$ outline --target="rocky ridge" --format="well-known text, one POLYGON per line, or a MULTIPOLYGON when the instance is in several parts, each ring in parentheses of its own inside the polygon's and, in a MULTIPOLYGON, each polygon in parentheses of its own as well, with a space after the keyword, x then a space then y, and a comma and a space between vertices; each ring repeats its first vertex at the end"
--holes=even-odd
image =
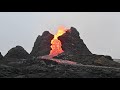
POLYGON ((25 59, 29 57, 29 53, 21 46, 17 46, 9 50, 7 54, 3 57, 5 58, 10 58, 21 59, 25 59))

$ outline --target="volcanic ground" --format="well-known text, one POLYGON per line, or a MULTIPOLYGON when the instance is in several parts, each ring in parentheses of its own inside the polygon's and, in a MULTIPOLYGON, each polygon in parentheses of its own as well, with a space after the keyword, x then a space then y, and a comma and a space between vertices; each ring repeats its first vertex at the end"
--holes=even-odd
POLYGON ((94 54, 89 50, 83 40, 81 39, 80 34, 77 30, 76 28, 72 27, 71 28, 67 30, 63 33, 58 35, 57 40, 59 43, 57 46, 61 47, 60 48, 54 46, 55 43, 51 43, 52 40, 56 38, 55 36, 48 31, 44 31, 43 34, 38 36, 34 44, 32 51, 29 54, 22 46, 18 46, 14 47, 8 51, 8 52, 4 57, 0 52, 0 78, 120 78, 120 63, 117 62, 113 60, 111 56, 104 55, 100 55, 94 54), (56 54, 58 51, 59 48, 59 53, 57 54, 56 54), (51 52, 52 49, 56 49, 52 51, 51 52), (51 55, 54 54, 56 55, 51 55))

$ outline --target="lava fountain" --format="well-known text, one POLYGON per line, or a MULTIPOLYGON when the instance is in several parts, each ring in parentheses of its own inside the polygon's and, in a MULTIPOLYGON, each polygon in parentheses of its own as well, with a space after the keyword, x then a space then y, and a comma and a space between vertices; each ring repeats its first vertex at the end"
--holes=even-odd
POLYGON ((61 45, 62 47, 61 41, 57 38, 62 35, 66 32, 66 29, 62 26, 58 28, 58 30, 57 34, 55 34, 53 39, 51 41, 51 49, 53 50, 51 50, 49 55, 53 57, 56 56, 61 53, 64 52, 64 50, 63 52, 61 45))

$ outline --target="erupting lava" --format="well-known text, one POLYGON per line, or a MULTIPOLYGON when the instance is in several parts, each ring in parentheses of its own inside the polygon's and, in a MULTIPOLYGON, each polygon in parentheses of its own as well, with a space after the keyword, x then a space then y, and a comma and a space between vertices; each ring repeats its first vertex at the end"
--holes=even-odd
POLYGON ((63 27, 59 27, 58 30, 57 34, 55 34, 53 39, 51 41, 51 45, 52 43, 51 48, 53 50, 51 50, 49 55, 52 56, 56 56, 61 53, 64 52, 61 47, 62 45, 60 40, 58 40, 58 37, 62 35, 66 32, 66 29, 63 27))

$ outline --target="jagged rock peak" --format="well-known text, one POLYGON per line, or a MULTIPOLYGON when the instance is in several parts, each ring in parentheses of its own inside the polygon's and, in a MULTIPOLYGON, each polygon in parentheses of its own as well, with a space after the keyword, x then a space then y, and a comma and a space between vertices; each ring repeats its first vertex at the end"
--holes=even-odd
POLYGON ((30 54, 32 56, 36 57, 44 55, 48 55, 50 53, 51 47, 50 48, 51 44, 51 41, 54 37, 55 36, 48 31, 44 31, 41 37, 40 35, 39 35, 36 40, 34 44, 33 48, 30 54))
POLYGON ((92 54, 87 47, 82 39, 80 38, 79 33, 76 28, 72 27, 66 32, 66 33, 59 37, 57 38, 60 40, 62 44, 62 48, 64 51, 65 52, 71 52, 75 54, 86 55, 91 55, 92 54))
POLYGON ((76 28, 72 27, 71 26, 70 31, 71 35, 74 36, 79 36, 79 33, 76 28))
POLYGON ((43 37, 46 36, 53 35, 48 31, 44 31, 42 35, 43 37))

